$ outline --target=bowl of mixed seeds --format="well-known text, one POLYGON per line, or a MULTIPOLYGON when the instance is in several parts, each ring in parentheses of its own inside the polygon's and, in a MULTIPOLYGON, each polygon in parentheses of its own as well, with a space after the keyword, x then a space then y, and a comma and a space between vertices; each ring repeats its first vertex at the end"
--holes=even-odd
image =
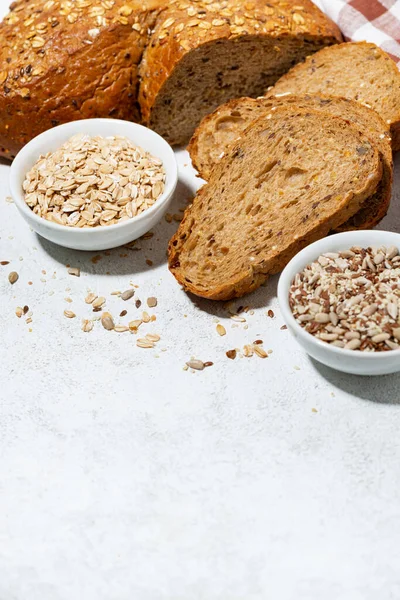
POLYGON ((10 179, 11 192, 15 202, 23 217, 38 234, 53 242, 66 247, 83 250, 103 250, 129 243, 147 232, 163 217, 172 198, 177 182, 177 166, 174 153, 168 143, 156 133, 138 124, 112 119, 90 119, 63 124, 43 133, 28 143, 18 154, 11 166, 10 179))
POLYGON ((376 375, 400 371, 400 235, 392 232, 378 231, 353 231, 330 236, 311 244, 296 255, 283 271, 279 282, 278 293, 281 309, 287 325, 297 340, 313 358, 333 368, 349 373, 365 375, 376 375))

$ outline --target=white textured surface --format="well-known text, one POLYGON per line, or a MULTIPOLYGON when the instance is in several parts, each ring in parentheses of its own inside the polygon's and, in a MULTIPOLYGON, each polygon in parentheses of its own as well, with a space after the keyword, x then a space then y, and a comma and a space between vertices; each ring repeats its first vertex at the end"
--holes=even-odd
MULTIPOLYGON (((244 301, 256 310, 248 319, 249 329, 232 328, 220 306, 186 297, 165 267, 165 247, 176 225, 161 222, 153 239, 139 244, 141 251, 116 250, 93 265, 90 254, 63 250, 41 240, 27 228, 13 205, 4 203, 8 168, 0 165, 0 260, 11 260, 10 265, 0 268, 0 336, 1 342, 0 401, 0 600, 397 600, 400 596, 400 375, 364 379, 338 374, 309 360, 283 330, 275 298, 276 279, 244 301), (125 304, 108 294, 114 289, 126 289, 131 281, 140 286, 136 294, 143 302, 150 295, 158 296, 157 322, 145 328, 161 333, 160 351, 137 349, 134 335, 107 333, 98 325, 89 335, 80 331, 80 319, 91 312, 83 301, 88 287, 106 296, 115 315, 129 304, 129 315, 138 314, 132 300, 125 304), (274 352, 271 357, 228 360, 224 351, 261 337, 274 352), (215 365, 200 373, 183 372, 182 366, 192 354, 215 365), (27 304, 33 311, 32 325, 14 317, 15 306, 27 304), (215 332, 214 314, 226 324, 228 334, 221 339, 215 332), (82 268, 80 279, 67 275, 65 263, 82 268), (6 277, 11 270, 19 271, 20 280, 12 288, 6 277), (65 307, 76 311, 79 319, 69 320, 61 315, 65 307), (270 306, 276 312, 275 320, 264 316, 270 306), (149 268, 145 258, 155 261, 149 268)), ((399 191, 382 227, 400 231, 399 191)), ((195 181, 189 168, 183 168, 175 212, 195 181)))

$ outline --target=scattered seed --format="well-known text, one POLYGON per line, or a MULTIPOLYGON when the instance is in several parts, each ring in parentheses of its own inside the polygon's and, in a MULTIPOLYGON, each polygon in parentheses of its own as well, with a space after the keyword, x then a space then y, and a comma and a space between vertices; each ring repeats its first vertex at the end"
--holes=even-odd
POLYGON ((261 345, 263 344, 263 340, 259 339, 258 339, 254 341, 253 344, 254 345, 261 345))
POLYGON ((151 318, 149 314, 145 311, 143 311, 142 316, 142 320, 145 324, 146 323, 150 322, 151 318))
POLYGON ((133 289, 127 289, 120 296, 122 300, 126 301, 133 297, 135 293, 135 290, 133 289))
POLYGON ((23 308, 19 307, 17 307, 15 311, 16 316, 19 318, 21 318, 23 316, 24 312, 23 308))
POLYGON ((11 271, 8 277, 8 281, 9 279, 10 284, 14 284, 19 278, 19 276, 17 272, 13 271, 12 273, 11 271))
POLYGON ((121 317, 123 317, 128 313, 126 312, 128 311, 124 310, 122 311, 121 312, 119 316, 121 317))
POLYGON ((205 368, 213 366, 214 363, 210 361, 208 361, 204 363, 204 366, 205 368))
POLYGON ((226 352, 226 356, 230 359, 234 360, 236 357, 237 353, 235 349, 233 349, 226 352))
POLYGON ((224 326, 220 324, 219 323, 216 327, 216 329, 217 333, 221 336, 225 336, 226 334, 226 330, 224 326))
POLYGON ((72 311, 68 310, 64 310, 64 316, 66 316, 68 318, 75 318, 76 316, 76 314, 72 311))
POLYGON ((69 297, 65 297, 64 299, 67 303, 71 303, 74 301, 69 297))
POLYGON ((147 304, 149 308, 152 308, 157 306, 157 298, 155 297, 149 297, 147 300, 147 304))
POLYGON ((284 325, 280 327, 280 330, 287 330, 287 326, 285 325, 284 325))
POLYGON ((110 313, 106 312, 105 311, 102 315, 101 320, 102 326, 107 330, 113 330, 114 328, 114 322, 112 317, 110 313))
POLYGON ((72 275, 73 276, 80 277, 80 268, 75 267, 72 267, 68 268, 68 274, 72 275))
POLYGON ((275 315, 273 310, 269 309, 271 310, 268 310, 268 315, 270 318, 274 318, 275 315))
POLYGON ((205 366, 204 362, 200 360, 194 359, 193 360, 187 361, 186 364, 189 368, 191 368, 195 370, 203 370, 205 366))
POLYGON ((140 300, 141 299, 137 299, 135 302, 135 304, 136 308, 140 308, 142 303, 140 300))
POLYGON ((1 261, 0 264, 0 265, 4 266, 9 264, 10 261, 9 261, 3 260, 5 261, 1 261))
POLYGON ((129 327, 122 325, 115 325, 114 330, 115 331, 119 333, 125 332, 129 331, 129 327))

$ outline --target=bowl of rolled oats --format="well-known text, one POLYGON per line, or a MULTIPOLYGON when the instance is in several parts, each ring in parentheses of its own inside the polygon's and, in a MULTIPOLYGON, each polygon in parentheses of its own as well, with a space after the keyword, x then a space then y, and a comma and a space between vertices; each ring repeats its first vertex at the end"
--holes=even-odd
POLYGON ((328 366, 347 373, 363 375, 379 375, 400 371, 400 234, 383 231, 353 231, 329 236, 306 247, 292 259, 281 274, 278 287, 279 304, 287 326, 298 342, 311 357, 328 366))
POLYGON ((138 238, 151 229, 165 214, 176 187, 178 176, 176 159, 173 150, 161 136, 147 128, 135 123, 112 119, 88 119, 64 124, 42 133, 27 144, 18 154, 11 165, 10 178, 11 194, 21 214, 32 228, 41 236, 62 246, 80 250, 104 250, 128 243, 138 238))

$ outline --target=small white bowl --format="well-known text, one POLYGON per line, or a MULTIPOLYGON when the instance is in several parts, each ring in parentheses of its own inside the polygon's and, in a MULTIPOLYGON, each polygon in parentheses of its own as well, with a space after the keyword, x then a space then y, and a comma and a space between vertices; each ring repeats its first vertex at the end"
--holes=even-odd
POLYGON ((333 252, 348 249, 352 246, 359 246, 364 247, 395 246, 400 249, 400 235, 396 233, 374 230, 365 230, 342 233, 326 237, 306 247, 295 256, 284 269, 280 277, 278 287, 278 296, 280 308, 285 322, 297 341, 311 357, 332 368, 343 372, 360 375, 379 375, 393 373, 400 371, 400 350, 391 350, 386 352, 372 353, 342 349, 331 345, 318 339, 303 329, 294 317, 289 305, 289 290, 295 275, 303 270, 306 265, 312 262, 325 252, 333 252))
POLYGON ((97 118, 70 122, 53 128, 37 136, 21 149, 12 163, 10 173, 10 182, 11 194, 20 212, 29 225, 41 236, 55 243, 65 247, 79 250, 94 251, 109 249, 128 243, 138 238, 151 229, 164 215, 171 200, 177 184, 178 176, 177 164, 173 150, 163 138, 153 131, 138 124, 116 119, 103 119, 97 118), (135 144, 162 160, 166 174, 166 180, 164 192, 150 208, 133 218, 118 224, 91 228, 75 228, 56 224, 36 215, 26 204, 22 185, 27 173, 40 156, 57 149, 72 136, 81 133, 85 133, 93 136, 98 135, 105 137, 115 135, 125 136, 135 144))

